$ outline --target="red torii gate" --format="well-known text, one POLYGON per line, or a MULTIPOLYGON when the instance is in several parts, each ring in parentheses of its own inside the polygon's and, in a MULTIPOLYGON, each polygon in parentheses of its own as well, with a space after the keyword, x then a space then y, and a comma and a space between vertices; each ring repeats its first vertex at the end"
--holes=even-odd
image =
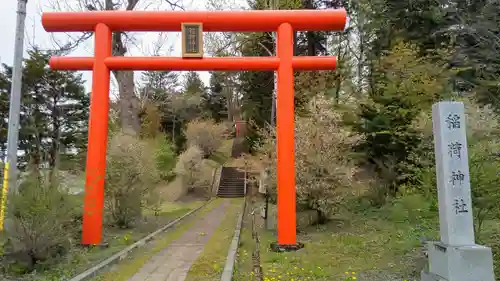
POLYGON ((95 50, 94 57, 53 57, 50 61, 50 68, 62 70, 93 70, 89 125, 82 241, 83 244, 96 245, 101 243, 104 199, 104 186, 108 125, 110 70, 161 70, 184 71, 189 70, 208 71, 212 70, 229 71, 253 70, 258 71, 277 71, 277 158, 278 202, 278 245, 285 246, 296 246, 296 209, 294 139, 294 70, 332 70, 336 68, 336 57, 293 56, 294 37, 293 31, 340 31, 344 29, 346 21, 346 12, 343 8, 322 10, 196 11, 103 11, 81 12, 50 12, 42 14, 42 24, 47 32, 95 32, 95 50), (229 57, 193 58, 188 59, 173 57, 112 57, 111 35, 113 31, 167 31, 180 32, 182 23, 201 23, 204 31, 213 32, 277 32, 277 57, 229 57))

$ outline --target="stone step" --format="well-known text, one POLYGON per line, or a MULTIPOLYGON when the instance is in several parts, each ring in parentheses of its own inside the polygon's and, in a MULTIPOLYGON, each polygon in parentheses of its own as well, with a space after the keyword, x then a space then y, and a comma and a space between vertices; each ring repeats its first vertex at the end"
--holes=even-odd
POLYGON ((219 194, 244 194, 244 192, 242 191, 226 191, 222 192, 217 193, 219 194))
MULTIPOLYGON (((221 172, 221 176, 218 190, 217 195, 219 197, 231 198, 240 197, 244 197, 245 179, 245 173, 241 171, 234 167, 223 167, 221 172)), ((235 151, 235 146, 233 146, 233 154, 235 151)))
POLYGON ((245 189, 241 188, 219 188, 219 192, 224 191, 242 191, 245 189))
POLYGON ((223 188, 219 188, 219 191, 243 191, 244 189, 245 188, 233 187, 234 188, 228 187, 230 188, 226 187, 221 187, 223 188))
POLYGON ((243 179, 244 177, 244 173, 234 173, 222 172, 221 174, 222 178, 238 178, 243 179))
POLYGON ((245 182, 244 180, 220 180, 221 184, 228 184, 239 185, 244 186, 245 182))
POLYGON ((220 182, 223 183, 231 183, 240 185, 244 185, 245 181, 246 180, 240 179, 221 179, 220 182))

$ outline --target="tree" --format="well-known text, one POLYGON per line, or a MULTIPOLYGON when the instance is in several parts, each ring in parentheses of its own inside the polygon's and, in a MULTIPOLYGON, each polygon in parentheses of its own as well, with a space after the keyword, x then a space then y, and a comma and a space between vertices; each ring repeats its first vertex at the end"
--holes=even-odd
POLYGON ((394 176, 386 195, 394 195, 399 184, 407 182, 410 177, 408 166, 410 154, 418 147, 421 141, 421 134, 412 128, 412 124, 422 111, 429 109, 433 103, 444 97, 449 96, 449 80, 453 73, 447 69, 446 61, 439 63, 436 58, 419 57, 417 48, 413 45, 399 41, 389 53, 381 57, 380 64, 375 91, 368 100, 361 104, 354 126, 355 130, 363 136, 363 140, 357 145, 357 150, 363 153, 364 158, 370 163, 375 165, 378 172, 386 179, 394 176))
MULTIPOLYGON (((141 130, 140 117, 140 113, 141 109, 139 100, 135 93, 134 71, 113 71, 113 74, 117 81, 119 94, 120 121, 123 132, 133 135, 139 135, 141 130)), ((118 10, 123 9, 127 11, 135 10, 141 0, 119 0, 115 1, 107 0, 78 0, 75 7, 66 3, 68 10, 81 10, 82 8, 89 11, 102 10, 118 10)), ((130 36, 126 33, 121 31, 115 31, 112 36, 112 56, 123 56, 128 52, 127 45, 127 40, 130 40, 130 36)), ((72 50, 77 46, 92 36, 92 33, 86 33, 72 42, 65 43, 60 50, 66 52, 72 50)), ((166 3, 171 9, 182 8, 180 1, 174 0, 164 0, 163 3, 166 3)), ((60 9, 59 4, 55 9, 60 9)))
POLYGON ((187 124, 186 129, 184 133, 187 139, 188 147, 195 146, 201 149, 204 158, 208 158, 210 156, 222 145, 223 141, 227 138, 228 134, 228 126, 223 123, 216 123, 212 120, 193 120, 187 124))
POLYGON ((5 71, 0 72, 0 157, 4 158, 6 151, 8 124, 7 122, 9 113, 9 106, 10 84, 11 86, 10 79, 5 70, 9 68, 5 65, 2 65, 5 71))
POLYGON ((143 85, 140 90, 140 100, 142 101, 141 114, 140 114, 143 132, 144 133, 151 137, 158 133, 158 132, 162 127, 165 132, 166 124, 171 121, 171 114, 169 107, 172 96, 177 94, 178 80, 178 73, 170 71, 147 71, 142 74, 143 85))
POLYGON ((141 89, 140 93, 142 93, 140 97, 142 101, 148 101, 156 103, 163 104, 167 100, 168 96, 173 94, 177 91, 179 74, 175 72, 169 71, 147 71, 142 73, 142 81, 144 84, 141 89))
POLYGON ((456 88, 460 91, 475 91, 480 102, 484 104, 492 104, 496 111, 500 110, 500 82, 499 78, 500 72, 500 59, 498 55, 500 48, 500 21, 497 16, 500 12, 500 1, 495 0, 491 1, 476 1, 464 3, 461 5, 466 13, 457 12, 455 16, 457 23, 446 31, 454 36, 457 41, 456 53, 452 62, 456 66, 463 70, 459 72, 456 82, 456 88))
MULTIPOLYGON (((269 71, 245 71, 240 73, 239 78, 240 81, 239 90, 242 95, 242 110, 248 120, 251 120, 256 127, 248 133, 251 140, 256 140, 256 132, 270 122, 272 107, 272 95, 274 88, 274 73, 269 71)), ((247 43, 243 46, 241 51, 243 56, 269 56, 269 51, 273 52, 274 46, 272 36, 268 33, 252 33, 248 39, 247 43)))
POLYGON ((184 78, 185 79, 183 87, 184 89, 184 93, 188 95, 193 95, 202 96, 206 90, 204 84, 199 75, 196 71, 191 71, 187 72, 184 78))
MULTIPOLYGON (((24 166, 30 160, 34 165, 47 164, 50 169, 59 166, 60 161, 68 160, 85 149, 86 143, 89 101, 89 96, 85 91, 81 75, 68 71, 54 71, 47 67, 51 52, 44 52, 36 49, 28 51, 29 58, 24 60, 21 115, 20 122, 21 126, 19 134, 19 147, 25 154, 20 160, 20 165, 24 166)), ((2 99, 6 98, 9 92, 12 74, 12 68, 4 65, 4 69, 0 77, 2 99)), ((8 116, 8 108, 4 107, 1 115, 8 116)), ((5 138, 5 134, 2 130, 2 138, 5 138)))
MULTIPOLYGON (((334 104, 333 100, 320 94, 308 108, 309 114, 304 116, 296 116, 296 133, 295 137, 296 145, 295 157, 296 165, 296 185, 297 209, 307 209, 316 210, 320 223, 328 220, 339 208, 348 197, 364 191, 352 180, 356 170, 351 153, 352 146, 360 137, 343 125, 341 114, 331 110, 334 104)), ((277 191, 276 156, 276 140, 273 129, 270 134, 267 130, 263 133, 264 137, 257 147, 257 151, 268 157, 261 157, 270 169, 270 176, 269 180, 271 199, 276 202, 277 191)))
POLYGON ((211 72, 210 80, 210 84, 209 91, 206 92, 203 98, 204 102, 205 109, 209 112, 211 118, 218 122, 228 118, 229 108, 226 108, 229 106, 228 101, 231 97, 228 97, 228 86, 224 78, 224 73, 218 72, 211 72))

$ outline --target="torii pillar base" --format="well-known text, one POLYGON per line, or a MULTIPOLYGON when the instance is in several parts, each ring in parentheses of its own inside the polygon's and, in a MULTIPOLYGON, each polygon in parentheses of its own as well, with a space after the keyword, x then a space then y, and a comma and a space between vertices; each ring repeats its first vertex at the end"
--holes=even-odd
POLYGON ((305 245, 304 244, 299 242, 296 244, 283 244, 281 245, 276 242, 272 243, 271 242, 270 249, 274 252, 294 252, 299 250, 305 247, 305 245))

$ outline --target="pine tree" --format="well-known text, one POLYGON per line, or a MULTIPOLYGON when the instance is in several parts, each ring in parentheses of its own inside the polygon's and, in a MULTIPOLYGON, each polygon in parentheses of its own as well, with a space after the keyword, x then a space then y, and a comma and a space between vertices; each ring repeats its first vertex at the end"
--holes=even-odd
MULTIPOLYGON (((44 164, 51 168, 68 163, 68 161, 84 151, 86 146, 89 108, 89 95, 85 91, 81 74, 76 74, 71 71, 54 71, 47 67, 51 53, 35 49, 28 51, 29 58, 24 60, 22 92, 22 101, 20 121, 19 144, 19 149, 25 153, 19 162, 22 168, 29 161, 36 165, 44 164)), ((10 87, 13 68, 5 66, 0 78, 0 91, 2 101, 7 98, 10 87)), ((2 116, 8 116, 8 107, 1 106, 2 116)), ((5 136, 2 129, 1 138, 5 136)))
POLYGON ((203 82, 200 77, 198 73, 194 71, 190 71, 186 73, 183 87, 184 89, 184 93, 190 95, 198 95, 200 96, 204 94, 205 90, 206 90, 203 82))
POLYGON ((5 70, 9 69, 6 65, 2 65, 4 71, 0 72, 0 156, 3 160, 6 152, 7 135, 8 131, 8 123, 7 123, 9 112, 9 101, 10 85, 9 78, 5 70))
POLYGON ((228 111, 227 107, 228 103, 227 90, 228 85, 226 85, 224 77, 224 73, 220 72, 211 72, 210 81, 210 86, 209 91, 207 91, 203 98, 204 100, 204 106, 206 111, 210 112, 210 117, 217 122, 227 119, 228 115, 228 111))
POLYGON ((147 71, 142 73, 142 79, 143 85, 140 92, 141 94, 141 99, 144 100, 145 99, 152 102, 164 102, 167 96, 175 93, 179 85, 178 78, 179 80, 179 74, 175 72, 169 71, 147 71))

